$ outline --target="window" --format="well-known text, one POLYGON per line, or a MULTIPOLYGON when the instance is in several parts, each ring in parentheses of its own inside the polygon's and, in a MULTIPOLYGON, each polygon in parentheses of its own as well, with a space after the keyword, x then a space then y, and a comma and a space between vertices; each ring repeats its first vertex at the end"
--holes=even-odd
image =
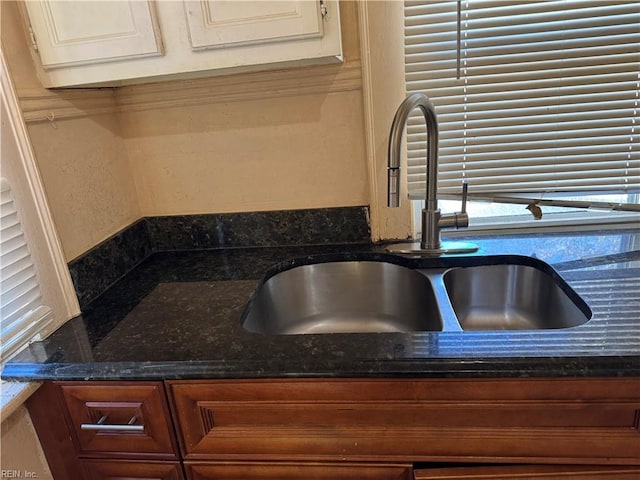
POLYGON ((0 288, 1 321, 0 336, 0 355, 2 362, 37 336, 53 319, 51 308, 43 305, 39 284, 16 206, 12 197, 8 181, 4 178, 0 178, 0 263, 1 267, 0 288))
MULTIPOLYGON (((421 92, 429 96, 436 108, 439 122, 439 196, 458 196, 463 180, 469 183, 470 199, 519 204, 516 211, 530 215, 523 207, 535 201, 544 206, 545 213, 555 210, 544 205, 610 207, 622 210, 640 211, 637 194, 640 186, 640 1, 557 0, 537 1, 469 0, 425 1, 405 1, 405 68, 408 93, 421 92)), ((426 172, 424 163, 427 138, 422 119, 416 112, 408 125, 409 191, 411 198, 423 198, 426 172)))

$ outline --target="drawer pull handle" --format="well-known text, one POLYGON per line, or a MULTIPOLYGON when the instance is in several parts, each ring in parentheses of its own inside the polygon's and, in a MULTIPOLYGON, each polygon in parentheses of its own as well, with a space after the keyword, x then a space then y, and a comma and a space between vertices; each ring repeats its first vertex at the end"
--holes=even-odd
POLYGON ((100 418, 96 424, 81 424, 81 430, 96 430, 98 431, 113 430, 131 432, 142 432, 144 429, 144 425, 134 425, 137 419, 136 416, 132 416, 127 425, 121 424, 117 425, 105 424, 107 417, 106 415, 100 418))

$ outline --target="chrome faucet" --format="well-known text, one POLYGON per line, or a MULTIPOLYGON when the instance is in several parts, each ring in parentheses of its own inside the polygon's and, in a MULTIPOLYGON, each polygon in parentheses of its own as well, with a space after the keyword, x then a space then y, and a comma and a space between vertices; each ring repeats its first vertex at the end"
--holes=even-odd
POLYGON ((422 210, 422 225, 421 240, 419 244, 396 244, 386 247, 389 251, 400 253, 408 253, 430 255, 438 255, 446 253, 471 253, 479 249, 476 245, 465 242, 441 242, 440 232, 441 228, 463 228, 468 226, 468 216, 466 212, 467 184, 463 184, 462 211, 450 214, 442 214, 438 208, 437 189, 438 149, 438 128, 437 119, 434 107, 426 95, 419 93, 414 93, 405 99, 398 108, 391 126, 388 151, 388 207, 396 207, 400 206, 400 174, 402 135, 410 114, 415 108, 419 108, 424 116, 427 130, 428 144, 426 159, 427 179, 425 197, 425 206, 422 210))

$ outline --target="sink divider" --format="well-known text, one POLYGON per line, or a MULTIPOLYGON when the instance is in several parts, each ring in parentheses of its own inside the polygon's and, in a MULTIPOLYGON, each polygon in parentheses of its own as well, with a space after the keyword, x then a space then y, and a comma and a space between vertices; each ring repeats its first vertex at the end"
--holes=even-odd
POLYGON ((440 311, 443 327, 441 332, 462 332, 463 330, 459 323, 445 287, 444 280, 444 274, 450 269, 416 269, 417 272, 427 277, 432 287, 437 305, 440 311))

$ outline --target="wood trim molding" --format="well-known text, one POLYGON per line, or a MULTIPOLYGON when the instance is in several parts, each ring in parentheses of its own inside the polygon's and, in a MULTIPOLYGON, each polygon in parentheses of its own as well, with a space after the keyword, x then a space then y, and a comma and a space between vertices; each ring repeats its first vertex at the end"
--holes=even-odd
POLYGON ((115 92, 114 88, 102 89, 60 90, 23 90, 18 92, 25 122, 29 123, 43 121, 53 121, 60 119, 78 118, 92 115, 117 112, 118 108, 115 99, 115 92))
POLYGON ((362 89, 361 61, 353 61, 348 63, 293 68, 280 70, 171 81, 113 88, 49 90, 25 90, 18 92, 24 118, 27 123, 84 117, 99 114, 126 112, 240 101, 251 101, 263 99, 358 90, 362 89))
POLYGON ((33 208, 30 217, 30 221, 37 225, 36 229, 40 231, 43 240, 38 247, 43 253, 44 257, 50 260, 52 276, 51 282, 55 283, 58 297, 61 303, 60 310, 54 308, 55 320, 47 332, 40 332, 45 336, 67 320, 80 312, 79 306, 75 291, 52 216, 47 201, 41 177, 37 166, 16 92, 5 59, 4 51, 0 49, 0 75, 2 103, 3 107, 7 109, 7 113, 18 151, 19 160, 26 180, 25 187, 33 200, 33 208))
MULTIPOLYGON (((387 146, 389 130, 397 107, 405 97, 404 58, 402 53, 404 46, 402 33, 403 17, 402 2, 369 2, 362 0, 358 3, 362 72, 365 133, 369 179, 371 230, 373 241, 384 239, 406 239, 411 237, 413 230, 411 208, 410 202, 404 200, 399 208, 387 209, 387 146)), ((403 175, 403 191, 406 191, 406 175, 403 175)))
POLYGON ((369 50, 370 40, 370 33, 368 13, 369 6, 365 0, 358 4, 359 26, 359 35, 361 48, 362 68, 362 83, 365 131, 365 143, 367 154, 367 168, 369 179, 370 224, 372 241, 381 240, 380 213, 381 207, 379 199, 379 192, 377 179, 379 174, 376 158, 376 143, 374 109, 374 99, 372 81, 373 75, 369 50))
POLYGON ((116 99, 119 109, 124 112, 176 107, 188 105, 202 105, 226 102, 247 101, 322 93, 333 93, 345 91, 360 90, 362 86, 361 67, 359 60, 342 64, 335 64, 230 75, 122 87, 117 90, 116 99))

